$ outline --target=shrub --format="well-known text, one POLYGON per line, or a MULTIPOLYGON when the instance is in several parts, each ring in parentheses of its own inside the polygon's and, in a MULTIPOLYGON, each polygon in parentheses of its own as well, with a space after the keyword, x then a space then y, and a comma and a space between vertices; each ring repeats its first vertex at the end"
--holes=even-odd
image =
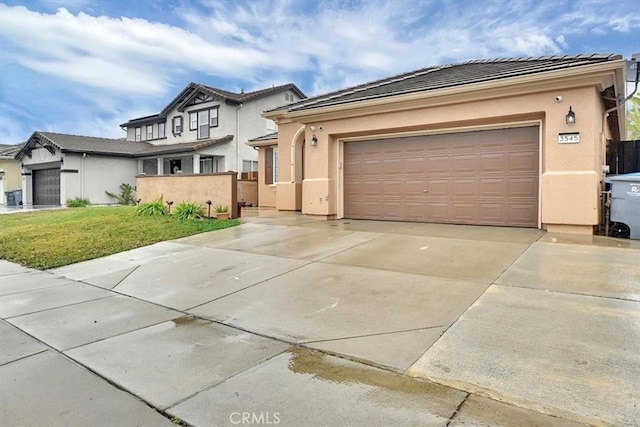
POLYGON ((164 216, 168 213, 163 201, 163 197, 162 196, 154 201, 143 203, 137 206, 136 211, 136 215, 141 216, 164 216))
POLYGON ((225 205, 218 205, 214 207, 215 213, 226 213, 229 211, 229 207, 225 205))
POLYGON ((66 206, 70 208, 85 207, 91 205, 89 200, 90 199, 77 197, 73 199, 67 199, 66 204, 66 206))
POLYGON ((189 203, 183 202, 175 208, 174 216, 181 219, 202 219, 205 215, 205 211, 203 206, 193 203, 189 203))
POLYGON ((133 187, 130 184, 124 183, 120 185, 120 193, 119 195, 105 191, 108 196, 117 200, 119 204, 124 205, 131 205, 135 204, 134 191, 133 187))

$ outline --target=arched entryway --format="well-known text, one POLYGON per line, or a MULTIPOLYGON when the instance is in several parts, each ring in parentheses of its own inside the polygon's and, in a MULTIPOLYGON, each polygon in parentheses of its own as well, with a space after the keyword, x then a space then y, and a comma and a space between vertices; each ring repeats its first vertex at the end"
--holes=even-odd
POLYGON ((304 167, 305 135, 305 128, 303 125, 296 133, 292 142, 292 149, 291 158, 293 159, 292 164, 291 176, 295 186, 295 209, 299 211, 302 210, 302 189, 304 177, 304 167))

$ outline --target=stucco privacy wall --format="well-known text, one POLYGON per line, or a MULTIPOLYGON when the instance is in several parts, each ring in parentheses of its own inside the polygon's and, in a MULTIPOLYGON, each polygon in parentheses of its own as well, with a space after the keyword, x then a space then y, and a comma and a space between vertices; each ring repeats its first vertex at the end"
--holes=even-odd
POLYGON ((568 225, 575 227, 574 231, 589 232, 599 221, 599 196, 601 175, 603 135, 607 133, 603 119, 604 107, 598 91, 614 83, 605 76, 599 85, 592 81, 571 89, 557 88, 536 93, 523 93, 522 88, 513 88, 510 95, 507 91, 496 98, 475 101, 468 99, 425 99, 421 108, 417 100, 411 105, 395 105, 395 111, 380 112, 362 110, 361 116, 331 119, 331 114, 305 118, 305 123, 280 123, 278 144, 280 164, 280 173, 277 185, 277 209, 292 209, 295 205, 295 191, 290 168, 283 166, 292 164, 292 142, 296 132, 302 124, 306 125, 305 139, 309 141, 314 134, 318 139, 317 147, 305 146, 305 178, 303 182, 302 211, 307 214, 340 217, 341 193, 341 144, 348 140, 366 139, 388 135, 442 133, 499 127, 538 124, 541 130, 541 220, 550 231, 557 225, 566 231, 568 225), (580 132, 579 144, 558 144, 558 134, 563 132, 580 132), (564 120, 570 106, 576 111, 577 123, 570 125, 564 120), (556 95, 563 96, 563 102, 556 102, 556 95), (310 125, 317 126, 315 133, 310 130, 310 125))
POLYGON ((254 180, 237 180, 237 196, 238 202, 242 203, 243 202, 247 205, 258 206, 258 182, 254 180))
POLYGON ((164 201, 174 201, 173 208, 183 202, 202 204, 206 208, 206 200, 212 200, 212 216, 214 215, 213 207, 217 205, 225 205, 230 207, 231 217, 237 217, 237 173, 219 173, 217 174, 179 175, 157 176, 150 176, 140 175, 136 176, 137 196, 142 203, 152 201, 162 196, 164 201))

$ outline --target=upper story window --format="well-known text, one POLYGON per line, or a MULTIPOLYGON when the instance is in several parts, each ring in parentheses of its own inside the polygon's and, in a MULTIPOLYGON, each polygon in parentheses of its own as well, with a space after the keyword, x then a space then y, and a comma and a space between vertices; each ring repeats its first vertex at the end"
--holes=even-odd
POLYGON ((183 120, 182 116, 174 116, 172 120, 172 124, 173 134, 176 135, 181 134, 183 129, 183 120))
POLYGON ((166 136, 165 123, 163 122, 159 123, 158 124, 158 137, 159 139, 167 137, 166 136))
POLYGON ((210 127, 218 127, 218 107, 215 108, 190 112, 189 118, 190 124, 190 130, 197 130, 197 138, 200 139, 210 138, 210 127))
POLYGON ((294 95, 291 93, 287 92, 284 95, 286 103, 287 102, 294 102, 294 95))
POLYGON ((141 129, 140 127, 136 127, 135 130, 135 141, 141 141, 141 129))
POLYGON ((146 140, 152 140, 153 138, 153 125, 147 125, 146 128, 146 140))

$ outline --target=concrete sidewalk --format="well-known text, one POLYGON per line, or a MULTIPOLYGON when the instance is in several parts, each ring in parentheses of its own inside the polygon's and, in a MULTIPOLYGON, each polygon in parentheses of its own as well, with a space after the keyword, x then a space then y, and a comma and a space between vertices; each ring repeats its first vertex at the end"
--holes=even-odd
POLYGON ((297 214, 268 213, 246 218, 242 226, 167 242, 41 273, 0 260, 0 416, 9 425, 170 425, 173 417, 191 425, 277 424, 282 425, 560 425, 597 424, 632 425, 637 421, 640 355, 640 243, 607 238, 554 236, 535 230, 361 221, 316 221, 297 214))

